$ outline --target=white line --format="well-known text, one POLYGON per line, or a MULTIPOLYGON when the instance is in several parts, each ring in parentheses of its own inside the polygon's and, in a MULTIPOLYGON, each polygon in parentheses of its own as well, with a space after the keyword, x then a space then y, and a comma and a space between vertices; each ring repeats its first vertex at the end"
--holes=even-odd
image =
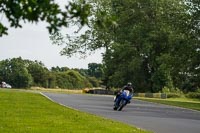
POLYGON ((80 111, 80 110, 73 108, 63 104, 57 102, 52 99, 46 95, 41 92, 40 93, 40 94, 48 99, 54 103, 55 103, 68 108, 71 109, 78 111, 80 111))

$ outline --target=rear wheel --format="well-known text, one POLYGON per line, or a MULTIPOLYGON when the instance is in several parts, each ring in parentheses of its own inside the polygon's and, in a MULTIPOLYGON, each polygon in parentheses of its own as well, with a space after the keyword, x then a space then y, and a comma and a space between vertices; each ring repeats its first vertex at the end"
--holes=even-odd
POLYGON ((115 106, 112 108, 115 110, 117 110, 117 107, 115 106))

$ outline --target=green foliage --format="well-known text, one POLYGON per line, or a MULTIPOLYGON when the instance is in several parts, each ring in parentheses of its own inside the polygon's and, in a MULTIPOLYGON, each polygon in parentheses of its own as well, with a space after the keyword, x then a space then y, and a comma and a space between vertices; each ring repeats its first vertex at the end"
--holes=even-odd
POLYGON ((200 93, 194 92, 190 92, 187 94, 186 95, 187 98, 191 98, 200 99, 200 93))
POLYGON ((182 95, 178 93, 168 93, 167 96, 167 98, 178 98, 182 97, 182 95))
MULTIPOLYGON (((84 25, 88 23, 88 18, 90 15, 90 8, 91 8, 90 4, 86 3, 85 0, 80 0, 79 2, 81 3, 73 2, 66 2, 65 8, 61 9, 61 7, 55 1, 55 0, 7 0, 1 0, 0 3, 0 14, 3 15, 1 18, 6 17, 10 25, 10 27, 16 27, 14 28, 22 27, 21 21, 29 22, 33 22, 38 23, 36 22, 42 21, 47 22, 48 26, 47 27, 50 33, 54 33, 60 29, 62 27, 68 27, 68 22, 71 21, 75 21, 81 25, 83 26, 84 25)), ((0 22, 0 36, 7 34, 8 29, 5 25, 0 22)))
POLYGON ((13 86, 13 87, 20 88, 29 88, 31 86, 32 82, 32 78, 25 66, 25 62, 20 58, 14 58, 12 59, 11 59, 7 60, 9 59, 0 62, 0 74, 1 80, 7 82, 13 86))
POLYGON ((99 79, 102 78, 103 74, 103 68, 102 64, 94 63, 89 63, 88 66, 88 76, 93 77, 95 77, 99 79))
POLYGON ((57 67, 56 69, 54 68, 51 69, 52 71, 56 76, 56 82, 57 82, 56 86, 60 87, 58 88, 75 89, 80 89, 90 87, 98 87, 99 85, 99 80, 94 77, 90 77, 90 75, 88 73, 89 70, 87 69, 66 69, 64 72, 62 68, 57 67))
POLYGON ((94 88, 95 87, 99 87, 100 86, 100 82, 97 78, 93 77, 89 77, 87 78, 94 88))
POLYGON ((56 88, 56 83, 57 85, 56 80, 56 76, 53 72, 49 72, 47 76, 48 77, 46 83, 47 83, 46 88, 56 88))
POLYGON ((68 71, 67 70, 67 75, 71 76, 70 77, 70 81, 73 85, 73 88, 79 89, 87 87, 91 87, 92 86, 85 77, 82 76, 79 72, 72 70, 68 71))
POLYGON ((17 88, 28 88, 32 86, 37 86, 47 88, 56 88, 56 87, 68 89, 80 89, 89 87, 93 87, 93 84, 95 87, 99 86, 99 82, 100 81, 95 78, 88 78, 88 75, 84 75, 84 76, 79 73, 79 70, 74 69, 70 69, 67 67, 63 67, 59 68, 58 66, 56 67, 52 67, 51 71, 50 71, 46 68, 42 62, 26 60, 24 60, 20 57, 21 58, 15 58, 7 60, 0 61, 0 82, 4 81, 12 85, 12 87, 17 88))
POLYGON ((196 92, 199 93, 200 93, 200 88, 197 88, 196 92))
POLYGON ((170 89, 169 88, 165 86, 165 87, 162 88, 162 93, 170 93, 170 89))
POLYGON ((55 73, 56 77, 56 84, 59 88, 72 89, 80 89, 88 87, 92 87, 91 83, 85 78, 87 77, 83 77, 79 72, 73 70, 69 70, 65 72, 61 72, 55 73))
POLYGON ((66 71, 65 73, 61 72, 57 72, 59 73, 55 73, 56 77, 56 86, 60 88, 65 88, 66 89, 73 88, 73 86, 69 79, 70 78, 69 75, 66 74, 66 71))
POLYGON ((27 63, 28 65, 27 69, 29 73, 30 73, 32 77, 34 82, 33 83, 34 86, 41 86, 46 88, 47 87, 49 86, 47 85, 48 79, 48 73, 49 73, 47 68, 45 67, 44 66, 41 62, 36 62, 38 61, 32 62, 30 61, 27 63))
POLYGON ((184 94, 180 89, 176 88, 171 88, 173 87, 169 88, 165 86, 166 87, 162 88, 162 93, 166 93, 167 94, 167 98, 177 98, 184 97, 184 94))
POLYGON ((51 70, 53 72, 64 72, 69 70, 69 68, 67 67, 61 67, 61 68, 57 66, 58 67, 52 67, 51 70))
POLYGON ((82 69, 76 69, 76 71, 77 71, 83 76, 87 77, 88 75, 88 69, 84 69, 80 68, 82 69))
POLYGON ((92 1, 94 9, 92 11, 93 15, 89 22, 89 28, 91 28, 81 35, 75 38, 71 37, 68 35, 66 40, 62 35, 55 36, 56 40, 60 40, 60 44, 66 44, 66 46, 61 53, 64 55, 70 56, 78 52, 85 54, 87 50, 92 51, 104 47, 106 51, 104 54, 103 63, 103 69, 105 76, 103 80, 106 86, 117 87, 121 86, 128 81, 133 82, 138 92, 157 92, 161 91, 163 87, 173 88, 177 87, 187 91, 193 91, 200 86, 199 77, 200 73, 199 69, 200 47, 199 37, 200 33, 199 23, 199 19, 198 15, 200 6, 198 2, 191 0, 190 2, 186 2, 183 0, 159 0, 161 1, 155 0, 144 1, 136 0, 107 0, 97 1, 92 1))
POLYGON ((173 99, 173 98, 168 99, 164 99, 163 101, 163 99, 159 99, 145 98, 136 98, 138 99, 146 101, 158 103, 163 104, 175 106, 180 107, 191 109, 197 110, 200 111, 200 102, 199 100, 195 100, 194 102, 193 98, 191 101, 191 99, 181 98, 177 98, 173 99))
POLYGON ((162 88, 162 93, 174 93, 183 94, 182 90, 181 90, 177 88, 172 87, 170 88, 165 86, 165 87, 162 88))

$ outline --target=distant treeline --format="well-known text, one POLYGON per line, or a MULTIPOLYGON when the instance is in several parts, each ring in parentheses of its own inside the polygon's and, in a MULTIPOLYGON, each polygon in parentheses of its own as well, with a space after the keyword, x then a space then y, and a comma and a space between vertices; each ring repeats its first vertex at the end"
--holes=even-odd
POLYGON ((12 85, 13 88, 29 88, 33 86, 37 86, 47 88, 53 88, 74 89, 80 89, 88 87, 97 87, 100 85, 101 71, 97 68, 102 65, 100 64, 92 63, 88 65, 89 69, 70 69, 67 67, 53 67, 49 70, 42 62, 38 61, 25 60, 20 57, 16 58, 8 59, 0 61, 0 82, 4 81, 12 85))

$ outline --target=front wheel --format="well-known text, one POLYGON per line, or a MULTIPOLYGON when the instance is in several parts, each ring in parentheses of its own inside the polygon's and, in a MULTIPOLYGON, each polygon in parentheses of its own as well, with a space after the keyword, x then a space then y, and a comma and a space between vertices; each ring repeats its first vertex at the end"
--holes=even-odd
POLYGON ((121 100, 119 104, 119 106, 118 111, 121 111, 126 104, 126 100, 121 100))
POLYGON ((113 109, 116 110, 118 109, 119 105, 117 104, 117 100, 116 102, 115 100, 113 109))

